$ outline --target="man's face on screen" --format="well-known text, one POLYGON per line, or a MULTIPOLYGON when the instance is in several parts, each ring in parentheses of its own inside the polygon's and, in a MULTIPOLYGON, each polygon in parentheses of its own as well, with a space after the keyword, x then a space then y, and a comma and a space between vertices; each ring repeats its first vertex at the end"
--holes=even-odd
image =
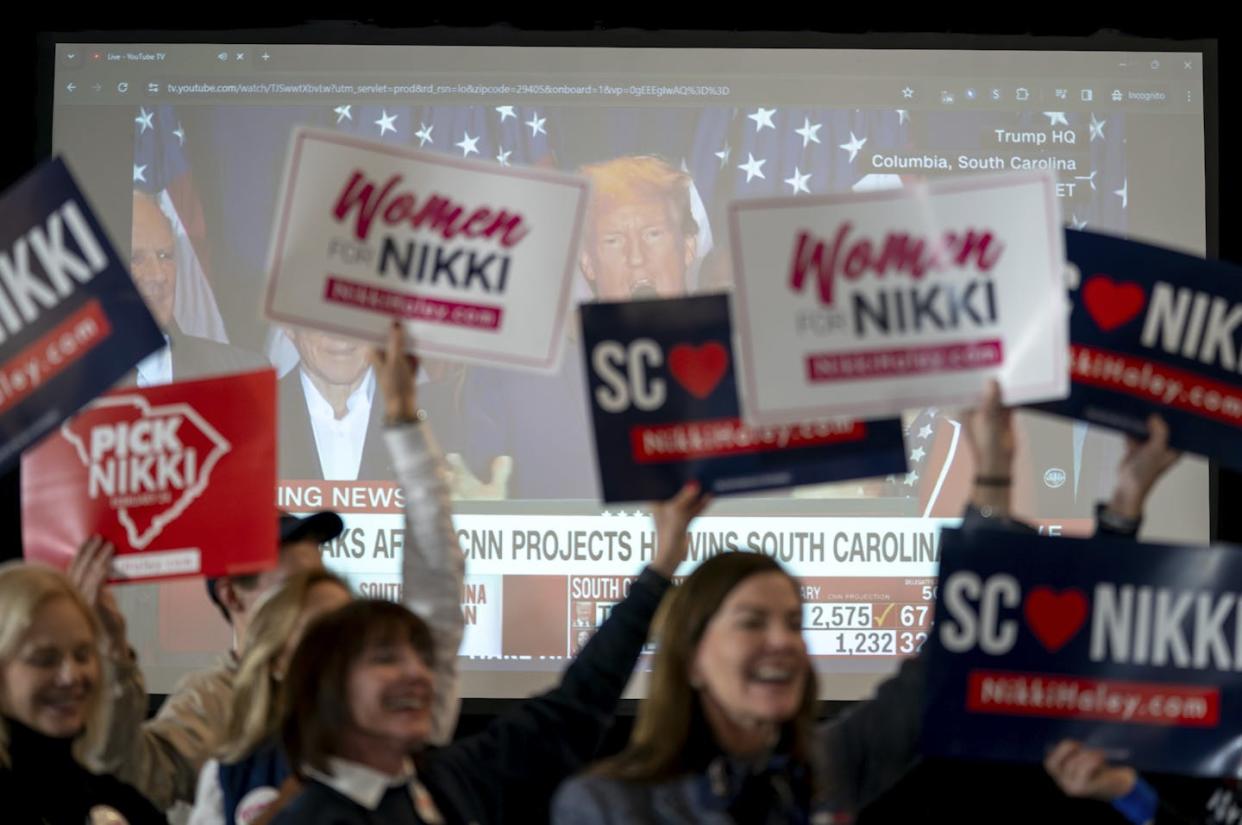
POLYGON ((587 244, 581 263, 584 274, 593 284, 597 297, 603 300, 625 300, 638 295, 675 297, 684 293, 686 272, 695 257, 695 238, 685 236, 679 225, 673 203, 667 198, 659 197, 598 206, 587 239, 587 244))
POLYGON ((302 366, 312 377, 330 385, 352 386, 362 378, 368 368, 368 345, 364 342, 354 339, 339 337, 308 329, 291 329, 290 335, 301 359, 302 366))
POLYGON ((130 266, 133 279, 157 323, 167 329, 173 317, 177 277, 174 237, 169 222, 152 199, 135 193, 133 200, 133 216, 130 266))

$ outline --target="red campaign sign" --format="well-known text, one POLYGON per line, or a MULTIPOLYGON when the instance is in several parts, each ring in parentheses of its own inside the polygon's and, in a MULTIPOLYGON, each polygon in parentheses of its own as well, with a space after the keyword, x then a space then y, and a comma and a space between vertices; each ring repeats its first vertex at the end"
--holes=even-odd
POLYGON ((22 458, 23 545, 26 558, 65 568, 82 541, 98 533, 118 548, 111 579, 116 582, 196 576, 242 575, 275 567, 277 556, 275 441, 275 374, 266 371, 146 388, 125 388, 104 394, 22 458))

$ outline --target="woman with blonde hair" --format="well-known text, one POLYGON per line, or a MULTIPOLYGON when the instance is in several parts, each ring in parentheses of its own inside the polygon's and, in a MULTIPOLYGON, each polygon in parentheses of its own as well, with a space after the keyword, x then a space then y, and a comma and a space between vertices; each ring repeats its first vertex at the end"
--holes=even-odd
POLYGON ((353 598, 347 583, 324 569, 297 574, 264 598, 254 614, 243 646, 224 749, 218 759, 209 760, 201 773, 190 825, 249 825, 272 804, 290 773, 276 734, 283 711, 281 686, 291 655, 307 626, 318 617, 350 602, 353 598))
POLYGON ((88 822, 142 825, 167 822, 162 814, 135 790, 110 776, 93 774, 79 760, 101 728, 104 682, 99 646, 102 634, 94 613, 68 579, 57 570, 21 563, 0 564, 0 794, 5 822, 77 825, 88 822))

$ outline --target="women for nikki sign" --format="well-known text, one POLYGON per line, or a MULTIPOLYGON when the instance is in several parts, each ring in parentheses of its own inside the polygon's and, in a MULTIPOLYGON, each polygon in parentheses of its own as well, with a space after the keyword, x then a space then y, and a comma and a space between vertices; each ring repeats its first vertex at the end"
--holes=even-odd
POLYGON ((987 378, 998 378, 1008 405, 1063 398, 1068 391, 1067 314, 1060 218, 1051 176, 1040 172, 923 183, 904 189, 839 196, 739 201, 730 206, 736 286, 733 321, 740 338, 739 360, 741 405, 748 422, 764 425, 785 424, 833 415, 877 416, 897 414, 909 407, 954 405, 979 394, 987 378))
POLYGON ((421 354, 540 370, 553 370, 558 362, 587 193, 586 181, 561 173, 472 162, 327 132, 303 129, 294 132, 275 224, 265 314, 273 320, 381 342, 391 318, 403 319, 421 354))

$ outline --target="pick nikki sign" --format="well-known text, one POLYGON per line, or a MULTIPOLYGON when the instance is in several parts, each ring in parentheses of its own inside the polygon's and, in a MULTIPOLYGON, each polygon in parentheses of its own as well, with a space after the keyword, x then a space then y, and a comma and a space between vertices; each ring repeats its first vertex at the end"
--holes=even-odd
POLYGON ((1234 469, 1242 469, 1242 380, 1238 379, 1242 344, 1238 334, 1242 319, 1242 268, 1101 234, 1066 230, 1066 255, 1078 270, 1079 287, 1072 292, 1073 308, 1070 324, 1071 393, 1066 400, 1042 406, 1046 410, 1141 435, 1151 412, 1161 414, 1170 426, 1172 446, 1219 460, 1234 469))
POLYGON ((1230 743, 1242 718, 1242 606, 1236 593, 1242 582, 1242 562, 1233 550, 1142 545, 1110 539, 1050 539, 1028 534, 975 530, 944 532, 935 625, 927 647, 928 667, 924 751, 933 755, 1042 761, 1049 747, 1064 738, 1081 739, 1140 769, 1209 776, 1231 773, 1242 766, 1230 743))
POLYGON ((274 373, 262 372, 141 389, 123 389, 106 394, 60 427, 59 431, 26 456, 23 463, 23 530, 26 555, 64 567, 83 540, 98 533, 117 546, 114 580, 151 579, 190 575, 234 575, 255 572, 274 566, 276 559, 275 511, 274 373))
POLYGON ((404 320, 420 353, 479 363, 551 372, 558 364, 587 195, 586 181, 564 173, 499 166, 410 149, 333 132, 299 129, 293 134, 274 227, 265 310, 267 318, 353 337, 382 342, 389 319, 404 320))
POLYGON ((978 396, 988 378, 998 379, 1007 404, 1029 403, 1064 397, 1067 387, 1064 346, 1068 336, 1059 213, 1051 176, 1043 173, 1017 173, 917 184, 905 189, 822 197, 745 200, 730 204, 732 249, 737 286, 733 313, 739 342, 742 407, 748 422, 771 425, 830 415, 890 416, 912 407, 954 405, 978 396))
POLYGON ((697 480, 713 493, 726 494, 905 472, 906 466, 900 422, 896 419, 868 421, 837 419, 770 427, 751 427, 742 422, 738 406, 728 295, 711 295, 678 299, 586 304, 581 306, 584 354, 601 486, 605 501, 661 500, 673 495, 686 481, 697 480))

